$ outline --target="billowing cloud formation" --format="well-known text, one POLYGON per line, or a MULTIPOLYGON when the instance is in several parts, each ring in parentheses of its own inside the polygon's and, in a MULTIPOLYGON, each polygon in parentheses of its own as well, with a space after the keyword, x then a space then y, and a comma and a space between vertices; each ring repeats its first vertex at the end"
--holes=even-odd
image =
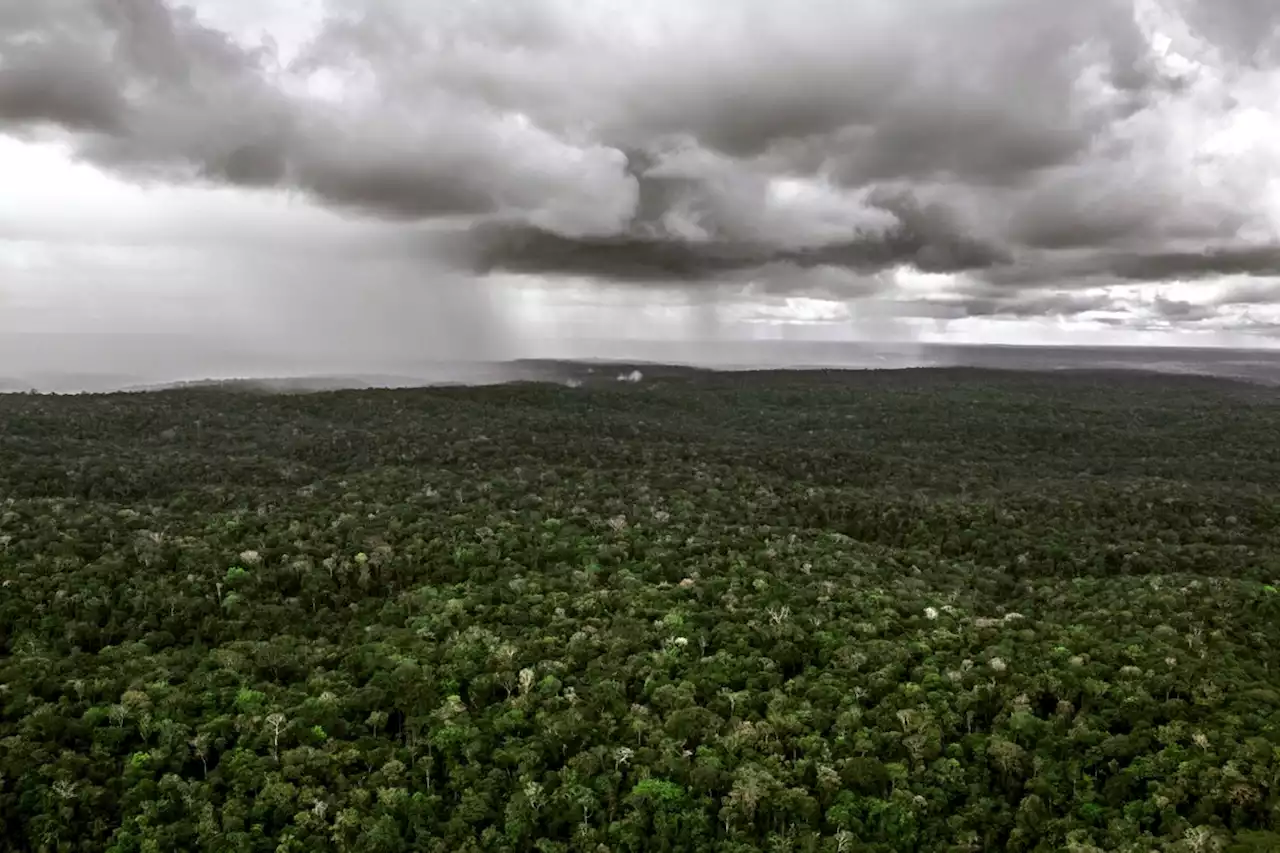
POLYGON ((195 10, 164 0, 41 0, 0 5, 0 130, 12 135, 65 132, 82 158, 136 180, 193 181, 301 192, 325 205, 374 219, 432 221, 431 252, 464 270, 574 275, 634 283, 771 279, 773 290, 813 282, 807 271, 841 267, 855 283, 894 268, 966 274, 986 287, 956 313, 1076 311, 1096 298, 1035 295, 1118 282, 1280 274, 1280 179, 1271 139, 1257 134, 1280 103, 1280 5, 1262 0, 946 0, 778 3, 766 0, 571 3, 567 0, 342 0, 294 56, 285 57, 272 41, 251 45, 217 28, 195 10))

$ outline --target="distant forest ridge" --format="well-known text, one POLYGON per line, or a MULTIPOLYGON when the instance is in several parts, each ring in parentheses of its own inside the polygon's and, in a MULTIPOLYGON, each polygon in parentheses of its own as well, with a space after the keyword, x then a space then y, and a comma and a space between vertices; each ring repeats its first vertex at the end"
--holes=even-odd
POLYGON ((1145 371, 1166 374, 1210 376, 1280 386, 1280 350, 1257 350, 1151 347, 1065 347, 913 344, 887 345, 763 342, 751 344, 679 346, 644 353, 644 347, 624 358, 529 358, 504 361, 462 361, 398 366, 394 369, 307 373, 262 370, 213 371, 177 379, 148 379, 140 376, 102 372, 46 372, 5 376, 0 364, 0 392, 20 393, 32 391, 62 393, 159 390, 171 388, 214 387, 277 392, 296 392, 347 389, 499 384, 514 381, 573 383, 613 380, 639 370, 641 379, 705 370, 763 370, 957 368, 1033 371, 1145 371))

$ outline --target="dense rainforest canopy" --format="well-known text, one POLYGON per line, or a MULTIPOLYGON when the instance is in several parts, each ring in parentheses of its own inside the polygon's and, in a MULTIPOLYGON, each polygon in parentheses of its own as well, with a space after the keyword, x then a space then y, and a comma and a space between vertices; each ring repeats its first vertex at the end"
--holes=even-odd
POLYGON ((1186 377, 924 371, 679 374, 569 388, 545 384, 275 395, 212 389, 126 395, 0 398, 0 846, 29 851, 709 851, 954 851, 1278 851, 1280 841, 1280 397, 1272 390, 1186 377))

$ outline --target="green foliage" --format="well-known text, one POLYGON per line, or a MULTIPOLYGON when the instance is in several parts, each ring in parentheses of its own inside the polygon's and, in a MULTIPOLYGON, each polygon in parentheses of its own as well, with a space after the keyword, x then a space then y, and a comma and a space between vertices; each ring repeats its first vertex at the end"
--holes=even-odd
POLYGON ((649 778, 638 781, 631 792, 632 799, 648 803, 657 808, 673 808, 679 805, 685 796, 685 791, 681 786, 667 780, 649 778))
POLYGON ((268 698, 265 693, 247 688, 240 688, 235 694, 234 707, 237 712, 244 714, 251 714, 260 710, 268 698))
POLYGON ((81 397, 0 396, 0 836, 6 849, 39 851, 748 851, 1238 851, 1280 849, 1280 442, 1280 403, 1271 391, 1190 378, 912 371, 669 376, 638 385, 580 390, 534 385, 272 396, 204 391, 81 397))

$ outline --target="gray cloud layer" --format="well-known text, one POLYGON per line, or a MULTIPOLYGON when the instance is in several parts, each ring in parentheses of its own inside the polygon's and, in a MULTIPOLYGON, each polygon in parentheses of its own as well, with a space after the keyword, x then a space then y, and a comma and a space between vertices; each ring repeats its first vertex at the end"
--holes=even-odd
POLYGON ((373 218, 453 223, 431 233, 432 252, 464 270, 581 275, 627 282, 729 280, 755 277, 810 282, 804 270, 838 266, 863 276, 904 264, 926 272, 967 272, 1004 295, 978 295, 964 312, 1054 313, 1056 302, 1035 301, 1045 286, 1280 273, 1280 246, 1262 208, 1261 182, 1229 158, 1204 158, 1201 128, 1275 95, 1254 85, 1276 62, 1280 5, 1262 0, 1170 0, 1154 15, 1179 52, 1201 63, 1179 67, 1163 63, 1141 10, 1125 0, 867 0, 591 3, 538 0, 333 2, 330 17, 298 56, 284 64, 270 43, 251 47, 165 0, 34 0, 0 4, 0 131, 22 136, 53 127, 70 134, 81 157, 137 180, 190 181, 300 191, 326 205, 373 218))

